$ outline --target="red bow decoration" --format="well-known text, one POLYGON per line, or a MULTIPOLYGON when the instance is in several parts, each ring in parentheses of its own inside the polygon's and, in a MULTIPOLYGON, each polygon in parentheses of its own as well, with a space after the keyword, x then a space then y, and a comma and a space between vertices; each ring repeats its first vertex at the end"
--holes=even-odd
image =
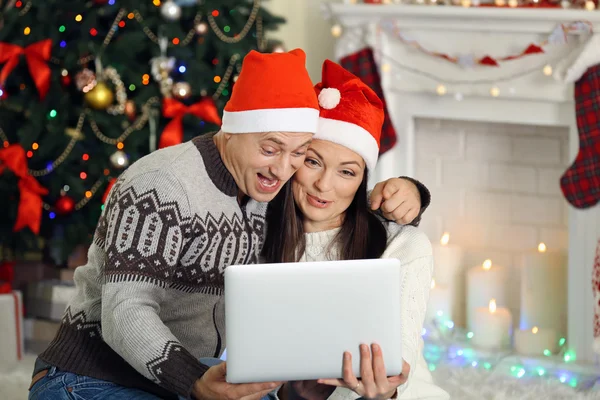
POLYGON ((14 278, 14 262, 2 262, 0 265, 0 294, 4 294, 11 293, 12 289, 12 282, 14 278))
POLYGON ((0 72, 0 85, 3 85, 14 68, 18 65, 20 56, 24 55, 27 61, 29 71, 39 93, 41 99, 44 99, 49 90, 50 84, 51 71, 49 67, 46 63, 51 57, 51 52, 52 42, 49 38, 41 41, 34 43, 24 48, 10 43, 0 42, 0 64, 6 63, 0 72))
POLYGON ((204 98, 197 103, 187 106, 180 102, 172 98, 164 98, 163 103, 163 115, 168 118, 172 118, 165 128, 161 136, 159 143, 159 148, 162 148, 182 143, 183 139, 183 132, 182 119, 185 114, 192 114, 199 118, 217 125, 221 125, 221 119, 218 114, 216 106, 211 98, 204 98))
POLYGON ((8 147, 0 150, 0 173, 2 173, 5 167, 12 171, 16 176, 20 178, 18 185, 20 193, 20 198, 16 221, 12 231, 16 232, 28 226, 34 234, 38 234, 40 228, 42 212, 42 200, 41 196, 47 194, 48 190, 39 184, 37 180, 28 173, 25 151, 20 145, 11 145, 8 147))

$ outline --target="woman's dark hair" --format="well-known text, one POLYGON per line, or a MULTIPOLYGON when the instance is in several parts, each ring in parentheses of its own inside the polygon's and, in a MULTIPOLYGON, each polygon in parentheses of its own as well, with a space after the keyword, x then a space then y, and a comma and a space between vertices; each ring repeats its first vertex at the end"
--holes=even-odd
MULTIPOLYGON (((367 183, 368 171, 365 167, 363 178, 352 202, 346 211, 341 228, 332 244, 336 247, 341 260, 366 259, 379 258, 383 253, 387 245, 387 235, 384 225, 370 210, 368 203, 367 183)), ((293 262, 298 261, 304 252, 306 244, 303 229, 303 215, 296 205, 293 196, 291 179, 284 186, 276 197, 269 204, 267 214, 267 230, 262 255, 267 263, 286 262, 293 262)))

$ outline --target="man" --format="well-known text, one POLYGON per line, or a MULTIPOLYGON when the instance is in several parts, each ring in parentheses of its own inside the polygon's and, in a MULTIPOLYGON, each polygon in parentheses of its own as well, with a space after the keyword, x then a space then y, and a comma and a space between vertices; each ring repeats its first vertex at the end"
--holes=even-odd
MULTIPOLYGON (((183 144, 154 152, 130 166, 111 190, 89 251, 87 264, 77 269, 75 279, 78 291, 68 306, 57 336, 36 363, 29 399, 84 398, 127 398, 146 399, 188 397, 200 399, 259 399, 279 384, 269 383, 231 385, 225 382, 225 364, 210 367, 199 362, 200 357, 218 357, 225 347, 224 336, 223 272, 228 265, 257 263, 262 243, 266 205, 303 163, 306 150, 317 127, 319 111, 318 101, 305 67, 305 55, 301 50, 278 54, 248 53, 231 98, 225 109, 221 130, 216 134, 203 135, 183 144)), ((419 193, 412 183, 397 179, 377 187, 373 203, 378 206, 382 201, 390 219, 414 218, 420 211, 419 193)))

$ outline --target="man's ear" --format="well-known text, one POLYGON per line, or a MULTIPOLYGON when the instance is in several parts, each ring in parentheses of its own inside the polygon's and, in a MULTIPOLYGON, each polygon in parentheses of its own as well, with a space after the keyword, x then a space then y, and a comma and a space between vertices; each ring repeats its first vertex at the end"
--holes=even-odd
POLYGON ((226 141, 229 141, 233 135, 233 134, 225 132, 223 132, 223 135, 226 141))

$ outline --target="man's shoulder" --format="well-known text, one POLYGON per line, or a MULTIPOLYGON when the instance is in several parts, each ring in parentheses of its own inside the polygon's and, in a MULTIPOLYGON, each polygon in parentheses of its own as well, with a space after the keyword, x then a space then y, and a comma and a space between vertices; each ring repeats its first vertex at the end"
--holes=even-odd
POLYGON ((192 142, 186 142, 181 144, 157 150, 139 159, 128 168, 128 173, 132 175, 142 174, 148 171, 163 170, 175 170, 174 166, 176 166, 178 162, 186 163, 192 159, 198 159, 201 157, 192 142))

